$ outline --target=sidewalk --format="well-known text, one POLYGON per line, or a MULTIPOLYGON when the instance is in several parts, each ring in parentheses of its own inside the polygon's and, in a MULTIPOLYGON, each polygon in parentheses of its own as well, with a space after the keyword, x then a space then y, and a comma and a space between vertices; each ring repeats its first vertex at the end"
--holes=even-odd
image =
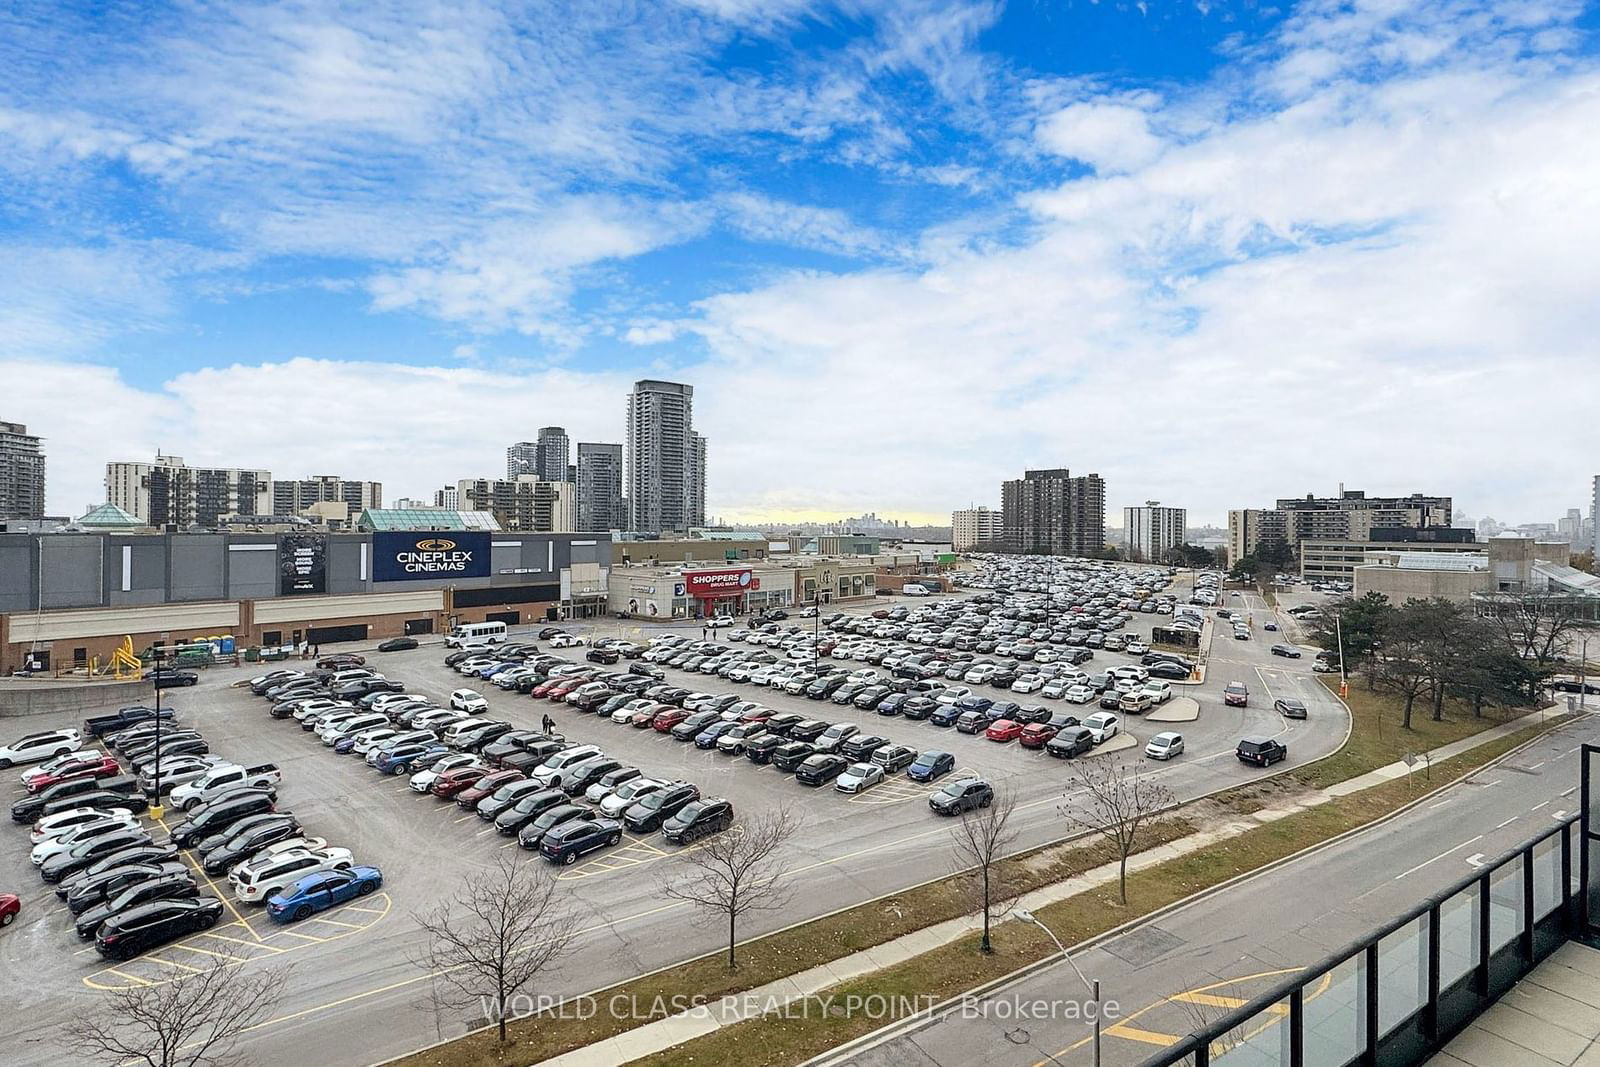
MULTIPOLYGON (((547 1067, 610 1067, 644 1057, 767 1012, 774 1012, 799 999, 934 950, 975 932, 982 925, 978 916, 964 916, 924 928, 894 940, 768 984, 725 998, 698 1011, 684 1013, 641 1026, 603 1041, 544 1061, 547 1067)), ((1406 764, 1396 763, 1286 804, 1270 807, 1239 818, 1213 830, 1199 832, 1130 857, 1129 871, 1141 870, 1193 852, 1341 796, 1388 782, 1405 774, 1406 764)), ((1118 866, 1111 862, 1079 876, 1027 893, 1016 906, 1032 911, 1117 880, 1118 866)), ((1527 716, 1433 750, 1429 757, 1438 762, 1528 726, 1527 716)), ((1600 1067, 1599 1053, 1594 1060, 1585 1060, 1582 1067, 1600 1067)), ((1487 1067, 1494 1061, 1465 1061, 1473 1067, 1487 1067)), ((1463 1067, 1444 1059, 1439 1067, 1463 1067)), ((1597 1006, 1595 1020, 1600 1033, 1600 1010, 1597 1006)))
POLYGON ((1405 777, 1409 773, 1426 775, 1428 763, 1442 761, 1542 721, 1547 713, 1565 714, 1558 708, 1532 712, 1427 752, 1427 761, 1419 758, 1415 764, 1409 766, 1403 761, 1398 761, 1345 781, 1328 786, 1325 791, 1331 797, 1340 797, 1405 777))
POLYGON ((1510 1063, 1523 1067, 1600 1067, 1600 952, 1576 942, 1568 942, 1532 971, 1427 1063, 1428 1067, 1501 1067, 1510 1063))

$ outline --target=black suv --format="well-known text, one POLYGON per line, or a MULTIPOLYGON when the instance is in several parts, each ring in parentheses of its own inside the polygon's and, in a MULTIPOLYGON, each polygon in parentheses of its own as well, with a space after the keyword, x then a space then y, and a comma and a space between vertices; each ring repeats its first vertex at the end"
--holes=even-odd
POLYGON ((1273 763, 1287 759, 1287 746, 1271 738, 1254 736, 1242 739, 1235 750, 1239 761, 1263 767, 1268 767, 1273 763))
POLYGON ((688 783, 678 783, 648 794, 625 810, 623 820, 627 828, 635 832, 649 832, 659 829, 664 822, 689 803, 699 799, 700 793, 697 787, 688 783))
POLYGON ((128 959, 149 948, 166 943, 182 935, 207 929, 214 925, 222 915, 223 905, 219 899, 207 896, 194 899, 176 899, 155 901, 133 907, 107 920, 99 929, 96 940, 96 948, 103 957, 114 959, 128 959))
POLYGON ((663 836, 675 843, 686 843, 708 835, 726 830, 733 824, 734 812, 731 802, 721 798, 712 797, 698 800, 683 807, 663 824, 663 836))
POLYGON ((820 753, 806 758, 795 770, 795 779, 802 784, 810 786, 819 786, 838 777, 850 762, 844 757, 835 753, 820 753))

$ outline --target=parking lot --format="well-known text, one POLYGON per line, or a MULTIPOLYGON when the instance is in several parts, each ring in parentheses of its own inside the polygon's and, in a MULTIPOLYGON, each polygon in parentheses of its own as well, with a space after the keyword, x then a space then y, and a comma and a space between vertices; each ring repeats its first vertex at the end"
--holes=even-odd
MULTIPOLYGON (((368 1063, 461 1031, 466 1019, 435 1016, 429 997, 431 979, 412 963, 419 936, 409 914, 428 908, 457 887, 464 872, 518 846, 455 804, 410 790, 405 776, 381 777, 354 755, 337 755, 292 721, 268 718, 266 702, 231 684, 254 671, 211 671, 197 688, 168 693, 185 721, 203 731, 215 750, 243 761, 272 761, 282 769, 278 808, 292 810, 308 828, 384 870, 384 890, 309 927, 275 927, 256 910, 240 908, 206 934, 110 968, 75 938, 65 910, 31 873, 22 828, 0 835, 0 878, 25 900, 22 916, 5 934, 4 978, 15 991, 24 1037, 16 1063, 56 1059, 61 1023, 118 984, 160 981, 242 955, 251 965, 294 964, 294 978, 275 1017, 252 1038, 253 1059, 264 1063, 313 1038, 329 1063, 368 1063)), ((805 786, 776 769, 464 678, 443 665, 443 648, 436 645, 370 657, 368 662, 419 695, 444 704, 453 690, 468 685, 488 697, 491 716, 532 730, 548 712, 569 741, 594 744, 652 777, 687 780, 746 814, 784 803, 804 816, 786 859, 803 889, 786 912, 749 919, 744 934, 782 926, 937 877, 950 868, 949 821, 932 814, 925 800, 933 788, 897 775, 859 796, 805 786)), ((1177 687, 1199 705, 1195 721, 1162 724, 1124 716, 1133 746, 1089 759, 1139 760, 1181 798, 1201 795, 1264 773, 1239 763, 1232 750, 1241 736, 1255 732, 1287 741, 1290 767, 1323 756, 1341 744, 1347 727, 1343 710, 1310 675, 1310 661, 1269 656, 1263 606, 1246 608, 1256 637, 1236 642, 1224 632, 1211 641, 1204 683, 1177 687), (1160 728, 1182 731, 1187 751, 1169 764, 1142 761, 1143 742, 1160 728), (1306 721, 1287 721, 1271 709, 1274 698, 1302 698, 1311 710, 1306 721), (1249 707, 1224 706, 1221 689, 1239 679, 1253 691, 1249 707)), ((656 833, 630 835, 558 873, 586 915, 578 949, 550 980, 550 993, 580 992, 714 948, 718 934, 691 924, 685 908, 662 897, 659 884, 679 850, 656 833)), ((734 693, 774 709, 858 726, 914 748, 950 751, 960 774, 978 775, 1016 796, 1020 846, 1043 843, 1073 831, 1059 809, 1070 801, 1073 761, 937 726, 665 667, 665 682, 711 693, 734 693)), ((699 626, 641 627, 623 619, 567 628, 590 638, 617 637, 643 642, 664 631, 699 639, 699 626)), ((1085 670, 1138 662, 1124 653, 1097 651, 1085 670)), ((1146 637, 1161 616, 1135 613, 1122 632, 1146 637)), ((1063 711, 1093 712, 1034 694, 1013 698, 1063 711)), ((917 602, 882 598, 849 610, 854 615, 917 602)), ((76 723, 72 721, 25 720, 26 731, 76 723)), ((826 632, 808 618, 782 624, 826 632)), ((545 863, 536 853, 518 850, 527 863, 545 863)), ((583 647, 560 652, 581 663, 583 647)))

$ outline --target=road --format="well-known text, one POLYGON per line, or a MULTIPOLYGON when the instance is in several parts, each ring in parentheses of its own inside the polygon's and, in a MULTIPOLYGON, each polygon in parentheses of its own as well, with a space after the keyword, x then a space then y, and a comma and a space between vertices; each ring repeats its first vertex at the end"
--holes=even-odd
MULTIPOLYGON (((312 1046, 326 1065, 366 1064, 463 1032, 472 1020, 464 1013, 434 1009, 434 978, 413 964, 421 936, 410 916, 454 890, 463 871, 496 855, 497 839, 483 836, 472 816, 407 792, 402 782, 378 779, 352 759, 336 757, 287 724, 266 719, 262 705, 242 691, 219 688, 232 674, 175 697, 223 751, 278 761, 285 770, 283 796, 309 827, 385 868, 388 898, 382 915, 338 915, 311 940, 277 931, 257 913, 246 913, 240 927, 217 931, 254 966, 290 965, 292 977, 272 1018, 252 1035, 246 1053, 257 1064, 292 1062, 312 1046)), ((790 858, 804 889, 785 912, 752 917, 741 930, 748 937, 923 882, 948 866, 948 824, 928 814, 920 792, 897 803, 859 803, 797 787, 772 771, 562 710, 563 728, 655 773, 677 773, 748 808, 785 792, 807 807, 808 827, 790 858)), ((1203 705, 1200 720, 1180 725, 1190 747, 1184 758, 1150 769, 1183 799, 1262 776, 1233 757, 1232 746, 1245 733, 1273 733, 1289 741, 1292 767, 1336 750, 1346 733, 1345 711, 1309 672, 1309 662, 1270 658, 1257 617, 1258 640, 1217 639, 1206 684, 1191 691, 1203 705), (1284 722, 1271 709, 1271 696, 1299 695, 1312 709, 1305 722, 1284 722), (1254 694, 1251 708, 1227 708, 1219 700, 1223 684, 1246 679, 1254 694)), ((693 925, 685 908, 661 898, 658 876, 669 853, 638 844, 564 873, 582 916, 576 952, 541 983, 538 993, 570 996, 716 949, 719 933, 693 925)), ((6 935, 14 951, 0 965, 0 979, 18 991, 8 1065, 60 1062, 62 1025, 70 1015, 91 1009, 99 988, 135 980, 102 973, 92 951, 74 954, 65 914, 42 889, 28 888, 26 919, 6 935)), ((1019 793, 1019 848, 1053 840, 1071 829, 1059 816, 1071 764, 919 724, 895 722, 886 732, 917 747, 947 747, 1019 793)), ((439 697, 464 681, 439 666, 439 648, 383 657, 383 668, 422 691, 439 697)), ((671 680, 717 690, 736 689, 772 705, 883 728, 874 714, 671 672, 671 680)), ((119 970, 143 981, 160 981, 179 967, 209 966, 204 945, 119 970)), ((490 690, 495 710, 532 726, 545 707, 490 690)), ((1095 664, 1125 662, 1125 656, 1101 653, 1095 664)), ((1129 723, 1142 739, 1157 726, 1129 723)), ((1104 758, 1139 759, 1133 752, 1104 758)))
MULTIPOLYGON (((1103 1039, 1104 1063, 1134 1064, 1188 1032, 1261 993, 1292 970, 1318 962, 1386 920, 1470 874, 1475 867, 1552 827, 1555 820, 1576 811, 1580 745, 1600 739, 1600 720, 1588 717, 1559 729, 1507 761, 1452 786, 1437 798, 1387 823, 1192 904, 1080 954, 1075 960, 1084 974, 1101 981, 1104 1000, 1118 1002, 1126 1022, 1110 1026, 1103 1039)), ((994 1067, 1032 1067, 1037 1063, 1089 1064, 1089 1026, 1038 1011, 1019 1022, 1017 1005, 1077 998, 1082 985, 1065 963, 1033 973, 984 999, 981 1004, 839 1062, 856 1067, 959 1067, 981 1062, 994 1067)))

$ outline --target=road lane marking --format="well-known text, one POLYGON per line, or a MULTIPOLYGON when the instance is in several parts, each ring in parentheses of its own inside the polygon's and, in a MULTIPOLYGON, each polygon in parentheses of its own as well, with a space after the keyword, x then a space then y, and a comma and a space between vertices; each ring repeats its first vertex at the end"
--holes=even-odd
POLYGON ((307 921, 327 924, 353 930, 359 930, 365 928, 359 925, 348 923, 337 920, 329 919, 318 916, 312 916, 307 921))
POLYGON ((1481 868, 1484 864, 1484 853, 1479 852, 1472 855, 1473 856, 1466 857, 1465 862, 1470 866, 1474 868, 1481 868))
POLYGON ((1517 820, 1518 816, 1513 816, 1498 824, 1493 828, 1497 830, 1509 825, 1517 820))
POLYGON ((1475 842, 1482 839, 1484 835, 1480 834, 1449 849, 1397 875, 1394 880, 1399 880, 1475 842))
POLYGON ((144 979, 115 969, 107 968, 108 972, 114 974, 136 984, 144 986, 150 986, 155 984, 144 979))
POLYGON ((1551 802, 1547 800, 1535 805, 1529 810, 1533 811, 1537 811, 1548 805, 1551 802))
POLYGON ((1119 1023, 1103 1031, 1103 1036, 1111 1036, 1166 1047, 1174 1044, 1181 1039, 1178 1035, 1174 1035, 1149 1031, 1119 1023))
POLYGON ((159 956, 151 955, 152 956, 141 957, 141 960, 156 963, 197 974, 205 972, 202 969, 193 967, 170 960, 165 959, 159 956))

